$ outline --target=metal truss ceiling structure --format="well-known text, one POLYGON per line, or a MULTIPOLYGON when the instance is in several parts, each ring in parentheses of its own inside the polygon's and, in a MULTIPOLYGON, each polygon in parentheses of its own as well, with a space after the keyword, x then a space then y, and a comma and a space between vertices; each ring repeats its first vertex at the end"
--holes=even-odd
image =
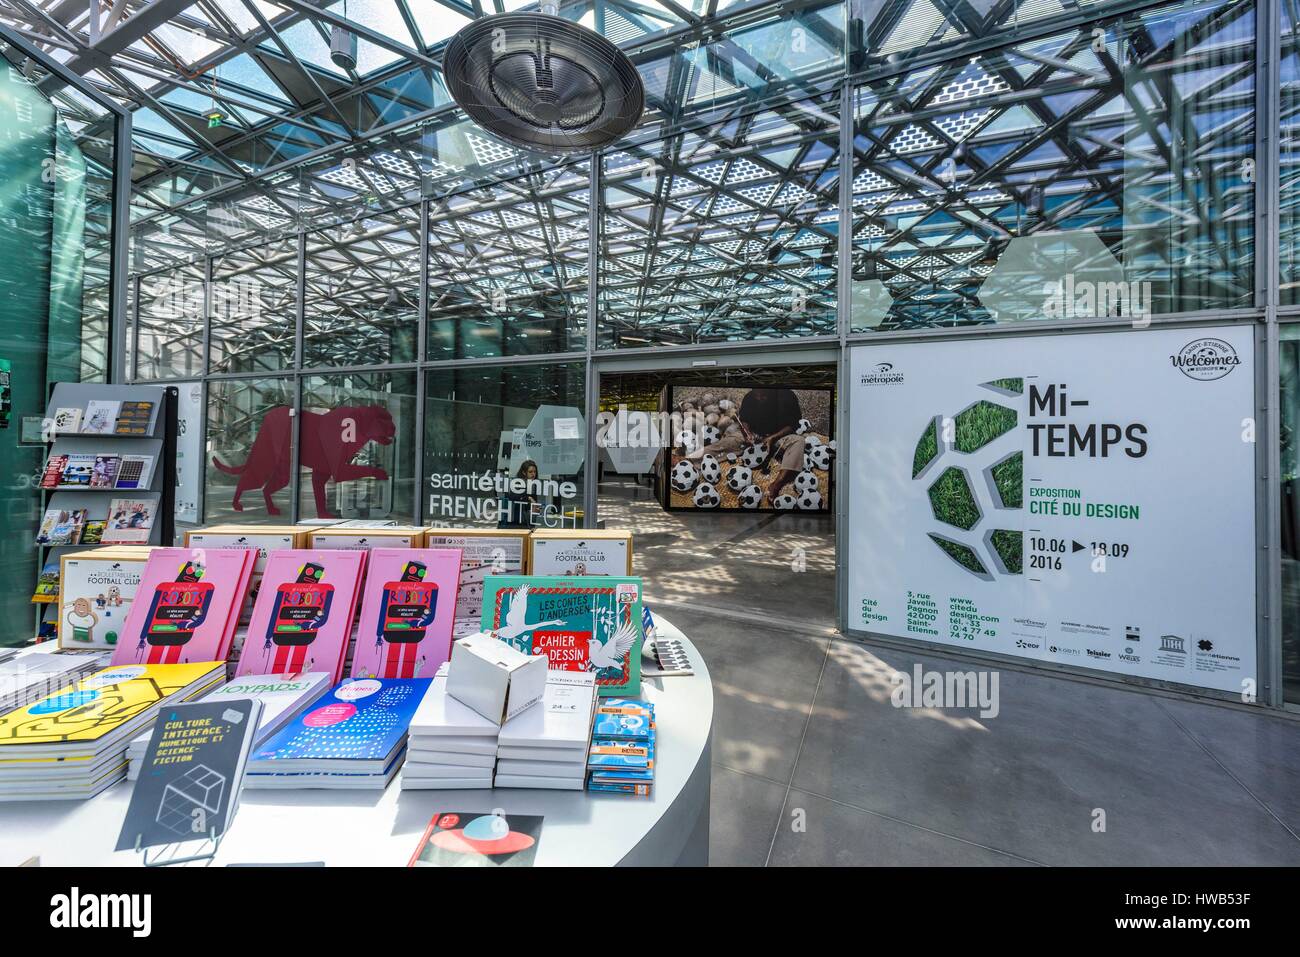
MULTIPOLYGON (((560 11, 627 49, 647 84, 647 115, 628 141, 600 158, 596 348, 834 335, 841 278, 841 195, 850 194, 854 331, 993 321, 985 284, 1016 238, 1053 230, 1091 230, 1131 276, 1152 281, 1164 312, 1197 298, 1225 308, 1249 303, 1253 206, 1239 169, 1253 142, 1253 3, 1183 4, 1130 15, 1142 4, 1063 0, 577 0, 560 11), (841 101, 846 71, 869 77, 848 104, 841 101), (841 117, 853 117, 852 156, 843 157, 841 117), (858 317, 859 288, 871 301, 858 317)), ((589 285, 589 164, 522 152, 478 132, 449 101, 439 74, 441 47, 465 22, 496 11, 536 8, 513 0, 273 0, 0 0, 0 18, 134 111, 133 273, 153 273, 212 256, 212 280, 256 275, 267 296, 257 317, 222 313, 211 325, 208 372, 247 371, 474 356, 473 337, 498 340, 485 354, 583 350, 589 285), (328 31, 341 24, 358 36, 358 66, 349 72, 329 62, 328 31), (427 270, 427 343, 417 355, 421 268, 427 270), (301 356, 289 318, 303 312, 301 356), (307 230, 304 253, 281 241, 307 230), (503 325, 518 342, 506 350, 503 325)), ((203 337, 172 316, 141 307, 141 331, 176 328, 149 361, 192 375, 203 337)), ((91 103, 61 102, 73 123, 103 122, 91 103)))

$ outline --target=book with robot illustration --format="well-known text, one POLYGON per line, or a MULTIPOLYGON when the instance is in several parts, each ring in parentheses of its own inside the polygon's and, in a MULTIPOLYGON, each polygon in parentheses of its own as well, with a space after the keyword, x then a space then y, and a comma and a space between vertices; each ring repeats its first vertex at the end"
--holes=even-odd
POLYGON ((252 550, 211 550, 176 548, 156 548, 151 551, 135 598, 125 622, 124 634, 115 647, 113 664, 166 663, 225 660, 232 640, 240 603, 247 588, 255 555, 252 550))
POLYGON ((639 691, 642 636, 641 578, 596 576, 506 576, 487 577, 481 627, 527 654, 548 656, 550 670, 595 671, 599 695, 634 694, 639 691))
POLYGON ((284 549, 268 553, 259 591, 239 660, 238 675, 295 673, 305 671, 326 671, 336 682, 340 679, 368 552, 284 549))
POLYGON ((404 678, 431 677, 449 657, 461 559, 459 549, 374 548, 371 552, 352 668, 352 677, 404 678))

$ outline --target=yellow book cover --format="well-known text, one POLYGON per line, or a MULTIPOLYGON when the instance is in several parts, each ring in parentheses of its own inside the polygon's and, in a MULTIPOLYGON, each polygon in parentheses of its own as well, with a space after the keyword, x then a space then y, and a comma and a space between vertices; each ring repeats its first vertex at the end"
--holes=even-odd
POLYGON ((99 671, 63 688, 42 700, 0 716, 0 745, 34 745, 97 740, 139 716, 171 695, 226 665, 222 662, 198 662, 179 664, 149 664, 113 666, 99 671))

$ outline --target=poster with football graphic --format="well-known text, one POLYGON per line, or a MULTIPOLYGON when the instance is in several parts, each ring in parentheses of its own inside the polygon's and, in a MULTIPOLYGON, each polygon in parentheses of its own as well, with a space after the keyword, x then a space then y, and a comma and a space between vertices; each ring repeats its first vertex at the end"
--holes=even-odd
POLYGON ((834 393, 830 388, 740 387, 671 384, 667 391, 672 425, 669 454, 664 456, 663 507, 673 510, 788 511, 827 513, 832 507, 833 463, 837 445, 834 435, 834 393))

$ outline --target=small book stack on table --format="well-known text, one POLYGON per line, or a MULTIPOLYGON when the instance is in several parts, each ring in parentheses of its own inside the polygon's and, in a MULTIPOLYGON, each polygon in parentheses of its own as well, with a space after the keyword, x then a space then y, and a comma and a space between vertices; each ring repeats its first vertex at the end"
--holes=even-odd
POLYGON ((653 789, 656 740, 656 727, 653 704, 645 700, 621 698, 607 698, 597 710, 592 735, 592 743, 588 760, 588 790, 648 797, 653 789))
POLYGON ((499 726, 447 694, 447 666, 444 662, 432 681, 430 689, 411 722, 408 752, 401 783, 402 789, 468 789, 491 788, 497 748, 499 726))
POLYGON ((542 701, 506 722, 501 728, 498 740, 496 786, 504 787, 582 790, 586 772, 593 711, 596 703, 595 673, 551 670, 548 674, 542 701))

